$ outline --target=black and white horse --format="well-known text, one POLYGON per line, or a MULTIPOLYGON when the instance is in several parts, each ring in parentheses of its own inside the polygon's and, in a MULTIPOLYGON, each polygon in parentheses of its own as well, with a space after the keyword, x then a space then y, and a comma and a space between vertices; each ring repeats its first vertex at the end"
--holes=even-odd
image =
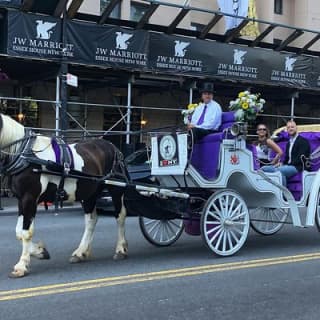
MULTIPOLYGON (((54 143, 54 139, 41 135, 26 135, 26 130, 22 125, 6 115, 0 114, 0 156, 3 172, 9 176, 10 187, 18 200, 19 214, 16 227, 16 236, 22 243, 22 254, 10 275, 14 277, 22 277, 29 273, 30 257, 33 256, 42 259, 49 259, 49 254, 43 244, 31 242, 34 231, 34 221, 38 203, 54 200, 57 190, 63 188, 64 192, 64 198, 68 201, 81 201, 85 214, 85 229, 79 246, 72 254, 70 262, 79 262, 85 260, 89 257, 97 216, 95 208, 96 199, 100 189, 102 178, 111 172, 115 172, 121 167, 126 175, 126 171, 122 164, 121 154, 118 149, 109 142, 103 139, 97 139, 71 144, 66 147, 72 161, 72 171, 78 176, 83 174, 84 178, 75 179, 66 174, 61 185, 61 175, 48 174, 46 163, 53 165, 58 161, 54 143)), ((124 190, 119 187, 108 187, 114 203, 118 227, 118 237, 114 259, 119 259, 127 256, 127 242, 125 238, 125 225, 126 211, 123 199, 124 190)), ((57 166, 63 168, 63 164, 57 166)))

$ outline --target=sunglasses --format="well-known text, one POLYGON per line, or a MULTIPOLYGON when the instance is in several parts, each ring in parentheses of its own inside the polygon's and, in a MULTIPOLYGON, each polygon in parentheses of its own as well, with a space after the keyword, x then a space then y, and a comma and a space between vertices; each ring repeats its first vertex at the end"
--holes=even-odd
POLYGON ((267 131, 267 129, 265 128, 258 128, 257 131, 267 131))

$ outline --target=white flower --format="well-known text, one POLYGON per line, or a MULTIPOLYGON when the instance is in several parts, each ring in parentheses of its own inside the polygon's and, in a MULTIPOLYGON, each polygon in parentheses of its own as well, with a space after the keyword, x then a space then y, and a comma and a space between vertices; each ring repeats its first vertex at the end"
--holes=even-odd
POLYGON ((244 116, 244 112, 243 109, 238 109, 235 113, 235 117, 238 121, 242 121, 244 116))

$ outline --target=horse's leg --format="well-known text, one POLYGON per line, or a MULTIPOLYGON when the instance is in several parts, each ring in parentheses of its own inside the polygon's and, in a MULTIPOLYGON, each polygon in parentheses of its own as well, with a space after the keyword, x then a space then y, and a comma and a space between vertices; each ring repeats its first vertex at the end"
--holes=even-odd
MULTIPOLYGON (((36 258, 41 259, 50 259, 50 255, 42 241, 40 241, 37 243, 30 241, 30 255, 36 258)), ((22 226, 21 221, 18 220, 16 228, 16 232, 17 238, 18 240, 22 240, 20 234, 22 230, 22 226)), ((21 215, 22 217, 23 210, 22 205, 22 201, 18 201, 19 216, 21 215)))
POLYGON ((22 252, 20 258, 18 262, 14 267, 12 273, 9 275, 12 277, 22 277, 28 274, 29 270, 30 262, 30 255, 32 251, 33 244, 32 243, 32 238, 34 230, 34 219, 36 211, 37 204, 36 203, 36 199, 30 195, 24 195, 23 199, 19 201, 19 214, 16 227, 16 238, 22 242, 22 252))
MULTIPOLYGON (((71 257, 70 260, 71 263, 77 263, 88 259, 90 255, 91 249, 91 245, 93 240, 94 232, 97 221, 97 215, 95 207, 94 208, 91 213, 89 213, 85 213, 84 220, 85 218, 85 229, 80 243, 77 249, 73 252, 71 257)), ((85 205, 85 201, 83 204, 85 211, 86 212, 86 203, 85 205)))
POLYGON ((30 245, 30 254, 31 256, 39 259, 44 260, 50 259, 50 255, 42 241, 40 241, 37 243, 31 242, 30 245))
POLYGON ((114 260, 118 260, 127 258, 128 252, 128 243, 125 237, 125 221, 127 213, 126 209, 124 205, 124 195, 122 194, 121 196, 113 194, 112 197, 116 212, 119 212, 117 219, 118 231, 118 236, 115 254, 114 254, 113 258, 114 260))

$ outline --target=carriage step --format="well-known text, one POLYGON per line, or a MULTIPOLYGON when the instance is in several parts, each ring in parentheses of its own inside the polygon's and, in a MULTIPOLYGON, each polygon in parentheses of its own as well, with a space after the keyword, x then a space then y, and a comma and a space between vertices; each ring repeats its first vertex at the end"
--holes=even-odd
POLYGON ((133 187, 135 190, 140 191, 144 191, 156 194, 159 194, 166 197, 172 197, 177 198, 188 199, 189 198, 189 194, 181 192, 175 191, 169 190, 171 189, 160 188, 152 186, 129 184, 125 182, 114 180, 106 179, 108 180, 104 180, 105 185, 110 185, 127 188, 128 187, 133 187))

